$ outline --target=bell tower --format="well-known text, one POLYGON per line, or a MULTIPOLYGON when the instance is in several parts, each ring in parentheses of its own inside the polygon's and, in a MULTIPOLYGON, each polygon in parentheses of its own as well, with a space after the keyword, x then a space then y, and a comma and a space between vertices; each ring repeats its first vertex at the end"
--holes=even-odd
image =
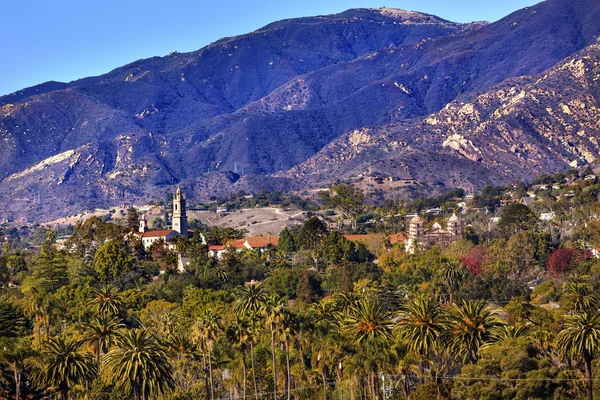
POLYGON ((148 227, 146 219, 144 214, 140 220, 139 223, 139 231, 140 233, 144 233, 148 231, 148 227))
POLYGON ((173 206, 172 229, 177 232, 181 235, 188 235, 188 229, 186 209, 186 201, 181 191, 181 188, 179 187, 174 197, 173 202, 173 206))
POLYGON ((450 233, 451 235, 458 236, 462 236, 462 222, 460 218, 455 214, 457 213, 453 213, 453 214, 448 221, 448 225, 447 229, 450 233))

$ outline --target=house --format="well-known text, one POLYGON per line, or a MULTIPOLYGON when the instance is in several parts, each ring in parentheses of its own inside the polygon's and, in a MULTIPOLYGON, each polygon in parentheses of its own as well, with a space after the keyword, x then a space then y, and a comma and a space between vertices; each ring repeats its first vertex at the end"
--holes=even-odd
POLYGON ((548 212, 546 213, 541 213, 540 216, 540 220, 545 221, 549 221, 553 220, 555 216, 555 212, 548 212))
POLYGON ((274 247, 278 246, 279 236, 257 236, 255 237, 249 237, 240 239, 230 242, 225 245, 213 245, 209 246, 209 256, 218 258, 218 259, 222 258, 224 252, 231 249, 235 249, 236 251, 251 250, 258 250, 262 251, 267 249, 270 247, 274 247))
POLYGON ((525 197, 521 198, 521 204, 528 206, 526 207, 531 207, 534 203, 535 202, 535 198, 533 197, 525 197))
POLYGON ((439 208, 434 208, 426 210, 426 214, 433 215, 440 215, 442 214, 442 210, 439 208))
POLYGON ((142 243, 145 249, 147 250, 155 243, 162 240, 166 244, 170 243, 177 235, 178 237, 178 232, 174 230, 161 230, 159 231, 153 231, 145 232, 141 234, 142 243))

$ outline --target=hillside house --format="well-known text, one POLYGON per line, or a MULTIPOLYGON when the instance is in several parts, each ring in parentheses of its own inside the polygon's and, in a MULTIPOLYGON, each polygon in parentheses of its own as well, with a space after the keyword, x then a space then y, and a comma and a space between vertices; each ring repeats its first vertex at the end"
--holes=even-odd
POLYGON ((278 245, 279 237, 277 236, 257 236, 255 237, 249 237, 240 239, 230 242, 225 245, 215 245, 209 246, 209 256, 221 259, 223 255, 227 250, 234 249, 237 251, 250 250, 258 250, 263 251, 271 247, 275 247, 278 245))

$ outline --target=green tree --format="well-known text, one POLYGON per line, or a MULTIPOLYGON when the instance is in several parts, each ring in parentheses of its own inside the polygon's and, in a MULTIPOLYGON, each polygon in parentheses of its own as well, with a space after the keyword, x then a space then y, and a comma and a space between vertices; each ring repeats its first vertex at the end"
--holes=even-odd
POLYGON ((566 317, 563 328, 556 337, 556 341, 560 354, 564 357, 579 358, 583 358, 585 368, 586 392, 588 400, 593 400, 593 388, 592 361, 596 356, 600 348, 600 313, 596 312, 586 312, 566 317))
POLYGON ((453 297, 454 293, 458 290, 462 281, 466 275, 467 271, 463 264, 459 262, 445 261, 441 265, 437 273, 437 277, 441 283, 445 286, 449 295, 449 303, 453 305, 453 297))
POLYGON ((296 252, 298 250, 297 241, 296 235, 289 230, 286 226, 282 231, 280 235, 277 247, 277 250, 283 252, 284 254, 288 254, 296 252))
MULTIPOLYGON (((229 341, 235 348, 241 352, 242 358, 243 375, 242 388, 243 400, 246 396, 247 366, 246 353, 252 340, 252 325, 246 316, 243 314, 237 316, 236 320, 229 325, 226 330, 226 336, 229 341)), ((254 396, 258 397, 256 392, 254 396)))
POLYGON ((164 346, 153 336, 143 329, 125 330, 118 338, 115 346, 103 357, 103 367, 106 373, 107 382, 112 382, 122 389, 132 392, 135 400, 147 400, 154 396, 167 394, 173 389, 174 385, 171 366, 164 346))
POLYGON ((387 340, 392 338, 393 322, 392 315, 381 302, 373 298, 368 297, 361 299, 353 305, 350 308, 344 319, 344 331, 349 334, 353 342, 361 345, 368 341, 372 341, 380 339, 387 340))
POLYGON ((216 317, 213 313, 211 309, 206 309, 194 326, 194 330, 196 335, 200 342, 200 347, 204 356, 206 354, 205 363, 208 374, 208 378, 210 390, 207 395, 210 399, 214 399, 214 385, 212 365, 213 365, 212 357, 215 340, 217 340, 221 331, 221 327, 216 317))
POLYGON ((127 228, 131 231, 137 231, 140 221, 140 216, 136 208, 132 206, 127 210, 126 220, 126 224, 127 228))
POLYGON ((515 233, 533 229, 538 220, 534 213, 529 208, 523 204, 518 203, 516 204, 509 205, 503 208, 498 226, 501 229, 508 235, 515 233))
POLYGON ((300 248, 307 250, 311 250, 316 251, 322 241, 325 237, 327 233, 327 229, 324 223, 317 217, 313 216, 303 225, 299 234, 298 239, 299 244, 300 248))
POLYGON ((125 308, 124 299, 122 295, 116 287, 111 285, 104 285, 99 288, 95 288, 91 290, 90 297, 88 301, 88 306, 96 313, 103 316, 117 316, 121 314, 125 308))
POLYGON ((34 281, 33 285, 48 292, 53 292, 68 283, 67 264, 65 254, 57 250, 54 245, 55 233, 49 230, 46 234, 46 239, 41 246, 39 254, 33 259, 33 270, 32 277, 34 281))
POLYGON ((448 315, 449 324, 444 336, 448 342, 449 346, 453 353, 472 363, 476 363, 479 358, 479 348, 496 340, 499 332, 499 328, 504 325, 497 312, 490 309, 488 303, 483 300, 476 300, 474 301, 466 301, 460 305, 453 305, 450 309, 448 315))
POLYGON ((99 370, 101 365, 101 358, 115 342, 120 330, 125 327, 118 320, 110 315, 105 314, 101 314, 93 318, 90 322, 83 325, 84 331, 84 341, 88 343, 92 344, 96 358, 97 363, 99 370))
POLYGON ((0 301, 0 337, 17 337, 25 334, 27 326, 27 321, 22 311, 9 302, 5 301, 0 301))
POLYGON ((34 381, 40 387, 47 388, 58 391, 62 400, 67 400, 71 389, 78 385, 83 385, 92 381, 97 376, 97 367, 92 355, 81 350, 82 342, 74 339, 70 337, 61 335, 54 338, 50 338, 44 344, 41 350, 41 357, 35 367, 33 373, 34 381))
POLYGON ((356 218, 364 211, 364 195, 361 191, 357 189, 351 184, 337 184, 332 187, 331 192, 323 192, 321 195, 322 199, 326 202, 327 207, 336 208, 340 210, 345 217, 351 220, 352 228, 356 230, 356 218))
POLYGON ((132 270, 134 261, 130 254, 126 243, 121 239, 115 238, 104 243, 97 249, 94 259, 94 266, 101 282, 106 283, 117 278, 122 274, 132 270))
POLYGON ((30 358, 35 357, 38 353, 31 347, 31 339, 27 338, 16 338, 12 339, 2 338, 0 341, 0 362, 8 366, 12 373, 15 386, 15 400, 21 400, 22 377, 26 367, 26 363, 30 358))
POLYGON ((419 295, 408 300, 400 309, 395 328, 402 343, 406 345, 408 349, 422 358, 420 365, 422 369, 423 363, 428 360, 432 352, 437 349, 440 344, 441 336, 445 330, 447 325, 447 317, 443 309, 437 301, 432 297, 424 295, 419 295))

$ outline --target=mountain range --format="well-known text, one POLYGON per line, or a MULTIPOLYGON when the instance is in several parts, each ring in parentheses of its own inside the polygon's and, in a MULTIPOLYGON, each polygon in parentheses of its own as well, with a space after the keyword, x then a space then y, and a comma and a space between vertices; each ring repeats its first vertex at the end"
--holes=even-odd
POLYGON ((398 198, 414 195, 416 191, 441 192, 458 186, 473 191, 487 184, 504 184, 595 162, 600 152, 600 4, 595 0, 549 0, 516 12, 496 22, 453 23, 432 15, 386 8, 349 10, 340 14, 280 21, 245 35, 222 39, 197 51, 140 60, 102 75, 68 83, 48 82, 0 98, 0 218, 5 219, 39 221, 91 208, 160 199, 179 184, 192 200, 202 201, 242 190, 303 190, 342 181, 362 182, 370 178, 417 182, 409 187, 397 185, 383 193, 383 197, 398 198))

